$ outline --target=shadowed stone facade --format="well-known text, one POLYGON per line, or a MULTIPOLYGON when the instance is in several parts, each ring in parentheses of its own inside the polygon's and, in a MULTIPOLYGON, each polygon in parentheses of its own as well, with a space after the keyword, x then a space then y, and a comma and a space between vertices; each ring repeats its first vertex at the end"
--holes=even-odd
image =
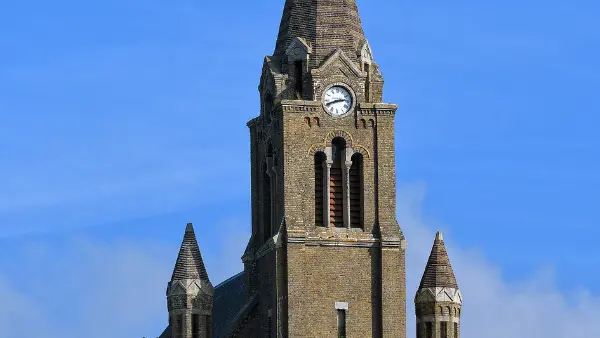
MULTIPOLYGON (((394 125, 397 105, 382 102, 384 80, 363 31, 356 3, 352 0, 286 0, 274 54, 265 58, 258 88, 261 102, 261 114, 248 122, 250 134, 252 233, 243 256, 244 271, 214 288, 210 285, 196 244, 190 244, 193 230, 189 224, 168 291, 170 324, 161 337, 199 338, 210 337, 297 337, 406 338, 406 291, 405 260, 406 240, 396 220, 394 125), (195 313, 203 315, 203 327, 196 327, 191 318, 195 313), (174 294, 174 284, 181 285, 174 294)), ((422 285, 416 298, 420 324, 430 321, 436 325, 445 319, 428 310, 448 302, 438 302, 436 296, 419 296, 428 290, 458 290, 450 265, 440 265, 437 260, 448 261, 440 234, 434 245, 436 255, 428 264, 422 285), (449 273, 454 284, 448 285, 449 273)))

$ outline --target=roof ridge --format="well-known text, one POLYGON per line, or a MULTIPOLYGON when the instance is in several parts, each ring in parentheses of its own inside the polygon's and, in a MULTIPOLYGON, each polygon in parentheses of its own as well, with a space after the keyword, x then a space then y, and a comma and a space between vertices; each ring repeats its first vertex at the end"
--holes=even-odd
POLYGON ((240 275, 244 274, 244 271, 242 271, 238 273, 221 282, 216 286, 213 288, 216 289, 223 286, 223 285, 240 276, 240 275))

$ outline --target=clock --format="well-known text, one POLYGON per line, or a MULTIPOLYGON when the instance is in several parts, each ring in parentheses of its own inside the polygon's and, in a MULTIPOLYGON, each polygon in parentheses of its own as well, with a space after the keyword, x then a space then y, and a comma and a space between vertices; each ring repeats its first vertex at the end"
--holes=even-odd
POLYGON ((323 105, 326 112, 333 116, 342 116, 348 113, 352 106, 353 102, 353 98, 349 90, 344 87, 340 85, 335 85, 327 89, 324 93, 323 105))

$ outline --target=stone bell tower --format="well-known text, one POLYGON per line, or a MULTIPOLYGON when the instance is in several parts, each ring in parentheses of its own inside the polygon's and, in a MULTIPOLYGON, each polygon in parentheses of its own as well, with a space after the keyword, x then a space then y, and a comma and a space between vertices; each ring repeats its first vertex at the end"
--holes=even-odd
POLYGON ((415 297, 415 302, 417 329, 417 338, 460 338, 460 320, 462 305, 462 295, 460 291, 443 241, 443 237, 441 232, 437 232, 435 240, 418 290, 415 297))
POLYGON ((212 303, 214 291, 203 262, 192 224, 188 222, 172 276, 167 288, 167 301, 168 305, 170 338, 212 338, 211 329, 212 303))
POLYGON ((261 106, 260 115, 248 122, 251 144, 252 235, 243 257, 247 294, 256 311, 247 324, 248 332, 261 332, 260 337, 373 337, 406 338, 405 239, 396 220, 394 121, 397 105, 382 102, 384 81, 364 33, 355 0, 286 0, 273 55, 265 57, 258 89, 261 106))

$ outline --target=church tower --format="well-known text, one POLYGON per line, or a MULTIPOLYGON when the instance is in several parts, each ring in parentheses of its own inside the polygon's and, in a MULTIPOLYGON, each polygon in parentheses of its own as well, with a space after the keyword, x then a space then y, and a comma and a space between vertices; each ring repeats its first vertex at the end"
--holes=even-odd
POLYGON ((420 285, 415 297, 415 303, 417 327, 417 338, 460 338, 460 322, 462 299, 462 295, 460 291, 446 250, 441 232, 437 232, 435 240, 420 285))
POLYGON ((286 0, 273 55, 265 57, 258 89, 261 103, 260 115, 248 122, 251 144, 252 235, 244 255, 246 293, 254 310, 239 335, 245 337, 273 337, 364 337, 406 338, 405 238, 396 220, 394 121, 397 105, 382 102, 384 81, 364 33, 355 0, 286 0))
POLYGON ((213 287, 208 277, 197 242, 192 224, 188 222, 174 269, 171 280, 168 284, 167 291, 167 299, 169 315, 169 331, 164 336, 172 338, 212 338, 211 329, 211 324, 213 292, 213 287))

